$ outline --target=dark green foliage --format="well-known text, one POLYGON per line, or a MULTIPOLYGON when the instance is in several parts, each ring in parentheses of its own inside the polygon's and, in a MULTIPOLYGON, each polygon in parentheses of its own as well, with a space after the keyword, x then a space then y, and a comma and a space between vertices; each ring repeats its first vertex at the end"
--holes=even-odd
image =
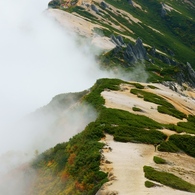
POLYGON ((131 83, 129 84, 133 85, 138 89, 144 89, 145 87, 139 83, 131 83))
POLYGON ((91 88, 91 92, 85 97, 85 101, 86 101, 91 104, 99 111, 103 106, 105 102, 105 101, 101 95, 100 95, 102 91, 106 90, 104 89, 115 90, 119 90, 119 85, 124 81, 117 79, 100 79, 98 80, 97 80, 95 85, 91 88))
POLYGON ((94 190, 100 187, 103 183, 107 181, 107 174, 99 171, 100 161, 100 154, 99 150, 105 145, 96 141, 100 139, 104 135, 101 129, 95 122, 89 124, 83 132, 78 134, 72 138, 66 143, 58 144, 53 148, 45 152, 39 156, 39 158, 34 161, 32 165, 36 168, 42 168, 50 162, 55 165, 53 168, 50 168, 50 171, 56 174, 60 175, 60 171, 66 170, 66 172, 70 175, 69 177, 73 178, 77 181, 83 185, 85 190, 84 191, 90 195, 94 195, 94 190), (93 184, 94 188, 92 191, 85 186, 88 186, 93 184))
POLYGON ((158 146, 158 150, 164 152, 170 152, 175 153, 180 151, 180 149, 173 143, 169 141, 165 142, 163 142, 159 145, 161 146, 158 146))
POLYGON ((108 109, 102 109, 102 110, 97 120, 98 123, 101 124, 101 128, 106 132, 110 134, 114 135, 114 139, 117 141, 130 142, 137 142, 141 143, 154 144, 159 143, 166 139, 166 135, 158 131, 157 131, 153 129, 158 129, 162 128, 162 125, 151 119, 145 116, 139 115, 135 115, 126 111, 119 110, 115 109, 111 109, 107 108, 108 109))
POLYGON ((186 114, 183 113, 177 110, 173 107, 159 106, 158 107, 158 112, 170 115, 179 119, 181 119, 186 118, 186 114))
POLYGON ((145 177, 149 179, 160 183, 166 185, 175 189, 191 192, 195 192, 195 185, 191 184, 176 176, 170 173, 165 172, 161 172, 156 170, 153 168, 149 166, 144 166, 145 177))
POLYGON ((187 122, 178 122, 177 125, 171 124, 165 125, 166 128, 177 132, 180 133, 184 132, 192 134, 195 134, 195 116, 191 115, 190 114, 187 118, 187 122))
POLYGON ((139 128, 146 129, 161 129, 162 127, 163 126, 159 123, 145 116, 132 114, 127 111, 120 110, 116 109, 106 108, 108 109, 102 109, 102 111, 99 116, 97 120, 100 124, 106 124, 112 126, 112 125, 121 126, 125 125, 127 126, 139 128))
POLYGON ((191 156, 195 157, 195 138, 194 136, 186 135, 172 135, 171 137, 170 135, 169 142, 172 142, 174 144, 181 150, 187 154, 191 156))
POLYGON ((113 127, 115 131, 114 134, 114 138, 116 141, 125 142, 143 143, 148 144, 157 144, 165 140, 166 139, 166 135, 165 135, 159 131, 153 130, 148 130, 140 129, 142 128, 120 126, 121 127, 113 127))
POLYGON ((141 112, 143 110, 137 107, 133 107, 132 110, 134 111, 141 112))
POLYGON ((146 86, 152 89, 160 89, 157 87, 152 85, 148 85, 146 86))
POLYGON ((148 188, 155 187, 156 185, 156 184, 150 181, 145 181, 145 186, 148 188))
POLYGON ((153 160, 156 164, 166 164, 167 163, 166 160, 163 159, 157 156, 155 156, 154 155, 153 160))
POLYGON ((195 157, 195 138, 194 136, 186 135, 172 135, 167 142, 162 142, 158 148, 159 151, 172 152, 180 152, 182 151, 191 156, 195 157))

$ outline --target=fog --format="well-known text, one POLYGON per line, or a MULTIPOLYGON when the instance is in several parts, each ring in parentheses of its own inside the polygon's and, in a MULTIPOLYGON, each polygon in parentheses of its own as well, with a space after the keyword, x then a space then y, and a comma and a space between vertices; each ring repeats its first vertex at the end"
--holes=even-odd
MULTIPOLYGON (((82 91, 92 86, 98 78, 105 77, 111 77, 113 73, 104 72, 100 70, 94 59, 94 55, 86 44, 83 48, 77 44, 78 37, 72 33, 71 35, 51 18, 44 13, 47 8, 48 0, 1 0, 0 5, 0 76, 0 158, 0 177, 8 171, 13 169, 22 163, 26 162, 32 158, 35 150, 41 152, 54 145, 60 142, 66 141, 72 136, 80 131, 91 121, 95 120, 96 114, 93 108, 84 106, 81 111, 75 110, 69 110, 61 113, 61 123, 56 119, 55 112, 44 115, 38 115, 32 120, 28 120, 24 123, 23 117, 39 108, 49 103, 52 98, 58 94, 78 91, 82 91), (54 124, 58 124, 54 129, 54 124)), ((22 186, 17 184, 19 191, 14 188, 14 194, 21 195, 22 186)), ((0 190, 0 194, 13 194, 13 191, 5 192, 0 190)), ((127 75, 124 78, 128 80, 127 75)))
POLYGON ((22 163, 27 161, 33 157, 33 151, 37 150, 41 152, 53 146, 59 142, 66 141, 73 135, 83 129, 91 120, 95 120, 95 112, 90 108, 86 108, 92 117, 85 117, 86 115, 80 116, 78 112, 70 112, 69 115, 72 115, 71 120, 67 120, 56 132, 50 127, 55 121, 54 112, 48 116, 43 116, 24 123, 22 119, 25 115, 50 102, 51 98, 56 95, 62 93, 76 91, 81 91, 92 86, 96 80, 104 74, 99 70, 92 53, 88 50, 78 46, 75 40, 75 36, 69 34, 44 13, 47 6, 48 0, 18 0, 14 1, 10 0, 2 0, 0 3, 0 28, 1 32, 0 41, 0 89, 1 93, 0 100, 0 157, 1 161, 0 174, 4 174, 22 163), (79 129, 70 125, 72 123, 79 126, 79 129))

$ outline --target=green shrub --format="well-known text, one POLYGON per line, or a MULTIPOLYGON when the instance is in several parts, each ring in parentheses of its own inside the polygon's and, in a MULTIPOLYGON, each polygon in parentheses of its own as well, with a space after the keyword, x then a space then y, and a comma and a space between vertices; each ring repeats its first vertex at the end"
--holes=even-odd
POLYGON ((139 83, 131 83, 129 84, 133 85, 138 89, 144 89, 145 87, 139 83))
POLYGON ((153 161, 157 164, 166 164, 167 163, 166 160, 159 157, 158 156, 154 156, 153 159, 153 161))
POLYGON ((145 186, 148 188, 155 187, 156 185, 156 184, 150 181, 145 181, 145 186))
POLYGON ((134 111, 141 112, 143 110, 137 107, 133 107, 132 110, 134 111))
POLYGON ((191 192, 195 192, 195 185, 191 184, 176 176, 170 173, 158 171, 153 168, 149 166, 144 166, 145 177, 149 179, 160 183, 167 186, 171 187, 175 189, 191 192))
POLYGON ((149 88, 154 89, 160 89, 158 87, 151 85, 147 85, 149 88))
POLYGON ((180 151, 180 149, 173 143, 169 141, 165 142, 163 142, 159 145, 161 146, 158 146, 158 150, 164 152, 170 152, 175 153, 180 151))

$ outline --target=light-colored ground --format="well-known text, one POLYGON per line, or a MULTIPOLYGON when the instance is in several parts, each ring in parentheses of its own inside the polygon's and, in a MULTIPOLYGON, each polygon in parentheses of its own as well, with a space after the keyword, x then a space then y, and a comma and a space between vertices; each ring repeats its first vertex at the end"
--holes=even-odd
MULTIPOLYGON (((106 143, 106 149, 102 150, 101 170, 107 172, 109 180, 98 192, 97 195, 117 195, 115 194, 124 195, 155 195, 157 194, 162 195, 166 194, 177 195, 188 195, 193 193, 176 190, 159 184, 159 187, 150 188, 146 188, 144 184, 147 179, 144 177, 143 166, 151 166, 161 171, 164 171, 172 173, 185 180, 195 185, 195 159, 185 154, 174 154, 155 151, 154 146, 145 144, 125 143, 117 142, 113 140, 113 136, 106 134, 106 138, 101 141, 106 143), (158 165, 153 162, 153 156, 158 156, 166 160, 169 163, 165 165, 158 165)), ((132 111, 132 107, 135 106, 141 108, 145 113, 140 113, 160 122, 167 123, 177 123, 179 120, 171 116, 158 113, 156 109, 158 105, 148 102, 146 102, 134 95, 130 93, 130 89, 134 86, 127 84, 121 84, 121 91, 112 91, 106 90, 101 94, 105 100, 105 107, 114 108, 125 110, 137 114, 139 113, 132 111)), ((176 107, 187 114, 195 114, 195 103, 193 98, 195 93, 192 91, 183 92, 186 96, 181 95, 160 84, 156 84, 154 85, 160 89, 152 89, 145 87, 147 91, 153 92, 165 98, 176 107)), ((176 133, 165 128, 162 132, 169 136, 176 133)), ((149 84, 141 84, 146 86, 149 84)))
MULTIPOLYGON (((151 188, 146 188, 144 184, 147 179, 144 177, 143 166, 147 165, 155 167, 153 160, 153 156, 159 154, 154 151, 154 147, 151 145, 142 144, 128 143, 115 142, 111 135, 106 134, 106 138, 102 141, 107 144, 107 146, 111 148, 111 150, 106 150, 101 154, 105 157, 103 163, 102 161, 101 170, 109 172, 110 181, 103 186, 98 192, 97 195, 131 195, 155 195, 157 194, 162 195, 166 194, 177 195, 188 195, 192 193, 190 193, 177 190, 164 186, 160 185, 159 187, 151 188)), ((184 167, 190 166, 189 172, 193 170, 195 165, 191 167, 190 165, 195 162, 194 159, 187 156, 178 156, 175 154, 169 156, 171 157, 167 157, 167 154, 162 153, 161 157, 165 158, 171 162, 176 164, 176 166, 172 166, 166 165, 168 166, 162 169, 166 171, 174 167, 184 171, 184 167), (190 162, 192 163, 185 164, 185 160, 189 160, 187 159, 194 160, 190 162), (179 163, 180 158, 183 160, 179 163)), ((194 173, 191 177, 189 174, 184 177, 190 177, 194 179, 194 173)))
MULTIPOLYGON (((166 114, 162 114, 157 111, 157 109, 158 105, 153 103, 144 101, 143 98, 138 98, 137 95, 130 93, 131 88, 135 88, 133 86, 126 84, 121 85, 122 90, 118 91, 110 91, 104 90, 101 94, 105 100, 105 106, 110 108, 114 108, 128 111, 135 114, 145 115, 146 116, 161 123, 167 124, 171 123, 175 124, 181 120, 166 114), (134 107, 140 108, 143 112, 136 112, 131 109, 134 107)), ((144 90, 155 93, 156 94, 164 98, 168 101, 178 109, 186 114, 195 114, 195 101, 193 98, 184 96, 181 95, 160 84, 158 84, 154 85, 160 89, 152 89, 148 88, 144 90)), ((195 95, 194 91, 189 93, 194 93, 195 95)), ((183 121, 187 121, 184 118, 183 121)))
POLYGON ((94 28, 104 28, 92 23, 82 18, 67 12, 57 9, 49 9, 45 12, 51 16, 63 27, 71 33, 76 33, 82 36, 89 38, 90 42, 99 48, 105 50, 110 50, 114 48, 115 46, 116 45, 111 42, 110 38, 103 36, 96 36, 98 35, 94 33, 94 28))

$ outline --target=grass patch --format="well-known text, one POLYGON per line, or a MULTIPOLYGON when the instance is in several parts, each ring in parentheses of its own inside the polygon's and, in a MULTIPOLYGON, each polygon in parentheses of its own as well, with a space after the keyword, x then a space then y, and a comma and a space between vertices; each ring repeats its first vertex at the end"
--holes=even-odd
POLYGON ((146 182, 145 180, 145 187, 149 188, 157 186, 156 185, 156 184, 152 182, 147 180, 146 182))
POLYGON ((157 164, 166 164, 167 163, 166 160, 159 157, 158 156, 154 156, 153 159, 153 161, 157 164))
POLYGON ((142 112, 142 109, 141 109, 137 107, 133 107, 132 110, 136 112, 142 112))
POLYGON ((131 83, 129 84, 133 85, 138 89, 144 89, 145 87, 139 83, 131 83))
POLYGON ((160 183, 167 186, 171 187, 175 189, 181 190, 189 192, 195 192, 195 185, 189 183, 178 177, 173 174, 165 172, 158 171, 153 168, 149 166, 144 166, 145 177, 149 179, 160 183))
POLYGON ((189 155, 193 157, 195 157, 195 138, 194 136, 186 135, 172 135, 168 138, 170 139, 166 142, 162 142, 158 148, 159 151, 170 152, 184 152, 189 155))
POLYGON ((91 104, 99 111, 104 106, 105 102, 105 101, 101 95, 100 95, 102 91, 106 90, 104 89, 114 90, 118 90, 120 89, 119 86, 121 83, 125 83, 124 81, 117 79, 98 79, 95 84, 90 90, 91 92, 83 99, 86 101, 91 104))
POLYGON ((146 86, 152 89, 160 89, 157 87, 152 85, 148 85, 146 86))

